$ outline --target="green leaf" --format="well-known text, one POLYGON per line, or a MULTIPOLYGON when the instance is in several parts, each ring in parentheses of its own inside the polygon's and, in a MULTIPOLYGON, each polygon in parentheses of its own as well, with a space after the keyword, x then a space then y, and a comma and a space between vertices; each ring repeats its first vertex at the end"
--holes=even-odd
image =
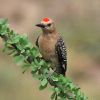
POLYGON ((39 63, 40 66, 44 65, 45 61, 43 60, 42 59, 39 63))
POLYGON ((42 90, 46 88, 47 87, 47 83, 45 86, 40 85, 39 90, 42 90))
POLYGON ((52 76, 52 78, 51 76, 52 80, 57 82, 58 81, 58 77, 52 76))
POLYGON ((18 43, 20 38, 20 36, 18 35, 12 38, 14 39, 13 40, 12 39, 13 43, 18 43))
POLYGON ((47 85, 48 82, 46 78, 44 78, 41 83, 42 87, 43 86, 47 85))
POLYGON ((35 72, 38 70, 38 65, 37 67, 34 63, 34 66, 32 63, 32 71, 35 72))
POLYGON ((32 75, 36 74, 37 70, 33 70, 31 71, 32 75))
POLYGON ((20 55, 21 56, 16 56, 15 58, 15 62, 19 64, 17 65, 21 65, 24 61, 25 60, 24 56, 20 55))
POLYGON ((8 20, 6 19, 1 18, 0 21, 0 25, 4 25, 7 24, 8 20))
POLYGON ((0 36, 1 35, 7 34, 4 32, 0 32, 0 36))
POLYGON ((31 54, 35 57, 41 57, 41 55, 37 48, 33 47, 31 50, 31 54))
POLYGON ((20 45, 25 46, 23 47, 27 47, 27 45, 30 46, 32 45, 30 43, 27 36, 26 35, 22 35, 21 37, 20 35, 20 39, 19 42, 20 40, 20 45))
POLYGON ((55 87, 56 94, 57 93, 61 92, 60 91, 58 87, 55 87))

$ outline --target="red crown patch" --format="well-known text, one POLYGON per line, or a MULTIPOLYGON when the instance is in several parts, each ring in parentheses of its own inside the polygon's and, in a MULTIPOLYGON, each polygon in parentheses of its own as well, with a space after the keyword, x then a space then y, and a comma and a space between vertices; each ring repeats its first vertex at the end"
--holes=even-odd
POLYGON ((45 22, 47 22, 51 19, 47 18, 43 18, 44 23, 45 22))

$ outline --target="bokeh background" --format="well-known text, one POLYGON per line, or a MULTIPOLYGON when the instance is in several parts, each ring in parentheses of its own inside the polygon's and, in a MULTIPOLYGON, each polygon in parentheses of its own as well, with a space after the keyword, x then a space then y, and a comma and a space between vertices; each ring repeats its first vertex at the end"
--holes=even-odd
MULTIPOLYGON (((65 41, 67 45, 68 53, 68 69, 67 76, 69 76, 74 82, 76 84, 81 87, 82 91, 89 97, 89 100, 100 100, 100 0, 0 0, 0 18, 8 18, 10 26, 12 29, 21 34, 26 33, 28 34, 30 40, 33 44, 34 46, 34 43, 41 30, 36 27, 35 24, 39 23, 42 18, 45 17, 49 17, 55 20, 57 29, 61 34, 65 41)), ((33 79, 30 73, 31 72, 25 72, 27 73, 23 74, 22 73, 21 67, 16 65, 13 60, 12 57, 6 55, 6 54, 2 53, 2 49, 3 43, 1 39, 0 40, 0 100, 51 100, 49 99, 50 97, 51 91, 47 89, 43 91, 39 91, 38 89, 39 83, 38 81, 33 79)))

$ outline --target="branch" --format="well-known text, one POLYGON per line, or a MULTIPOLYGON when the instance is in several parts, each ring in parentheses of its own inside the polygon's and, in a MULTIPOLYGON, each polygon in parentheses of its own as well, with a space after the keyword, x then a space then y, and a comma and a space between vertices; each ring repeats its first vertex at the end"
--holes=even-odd
POLYGON ((75 85, 74 84, 68 77, 64 77, 61 75, 57 75, 55 72, 51 73, 50 63, 47 62, 40 58, 42 57, 38 49, 38 48, 32 46, 32 45, 29 40, 27 36, 23 35, 20 35, 9 28, 9 25, 7 24, 7 20, 3 19, 0 19, 0 37, 3 39, 4 43, 4 47, 3 51, 12 56, 13 56, 17 63, 18 63, 22 66, 23 70, 23 73, 28 69, 30 68, 32 76, 40 81, 40 84, 39 89, 41 90, 45 89, 48 85, 49 83, 52 87, 53 93, 51 96, 51 100, 66 100, 67 97, 67 100, 88 100, 88 99, 80 90, 80 88, 75 85))

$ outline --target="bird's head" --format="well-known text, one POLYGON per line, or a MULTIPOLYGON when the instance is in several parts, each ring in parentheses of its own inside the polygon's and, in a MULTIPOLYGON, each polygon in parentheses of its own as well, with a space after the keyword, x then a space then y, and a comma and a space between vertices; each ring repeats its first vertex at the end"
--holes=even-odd
POLYGON ((39 24, 35 25, 39 27, 44 31, 42 32, 53 33, 51 32, 55 31, 55 25, 53 20, 49 18, 43 18, 41 22, 39 24))

